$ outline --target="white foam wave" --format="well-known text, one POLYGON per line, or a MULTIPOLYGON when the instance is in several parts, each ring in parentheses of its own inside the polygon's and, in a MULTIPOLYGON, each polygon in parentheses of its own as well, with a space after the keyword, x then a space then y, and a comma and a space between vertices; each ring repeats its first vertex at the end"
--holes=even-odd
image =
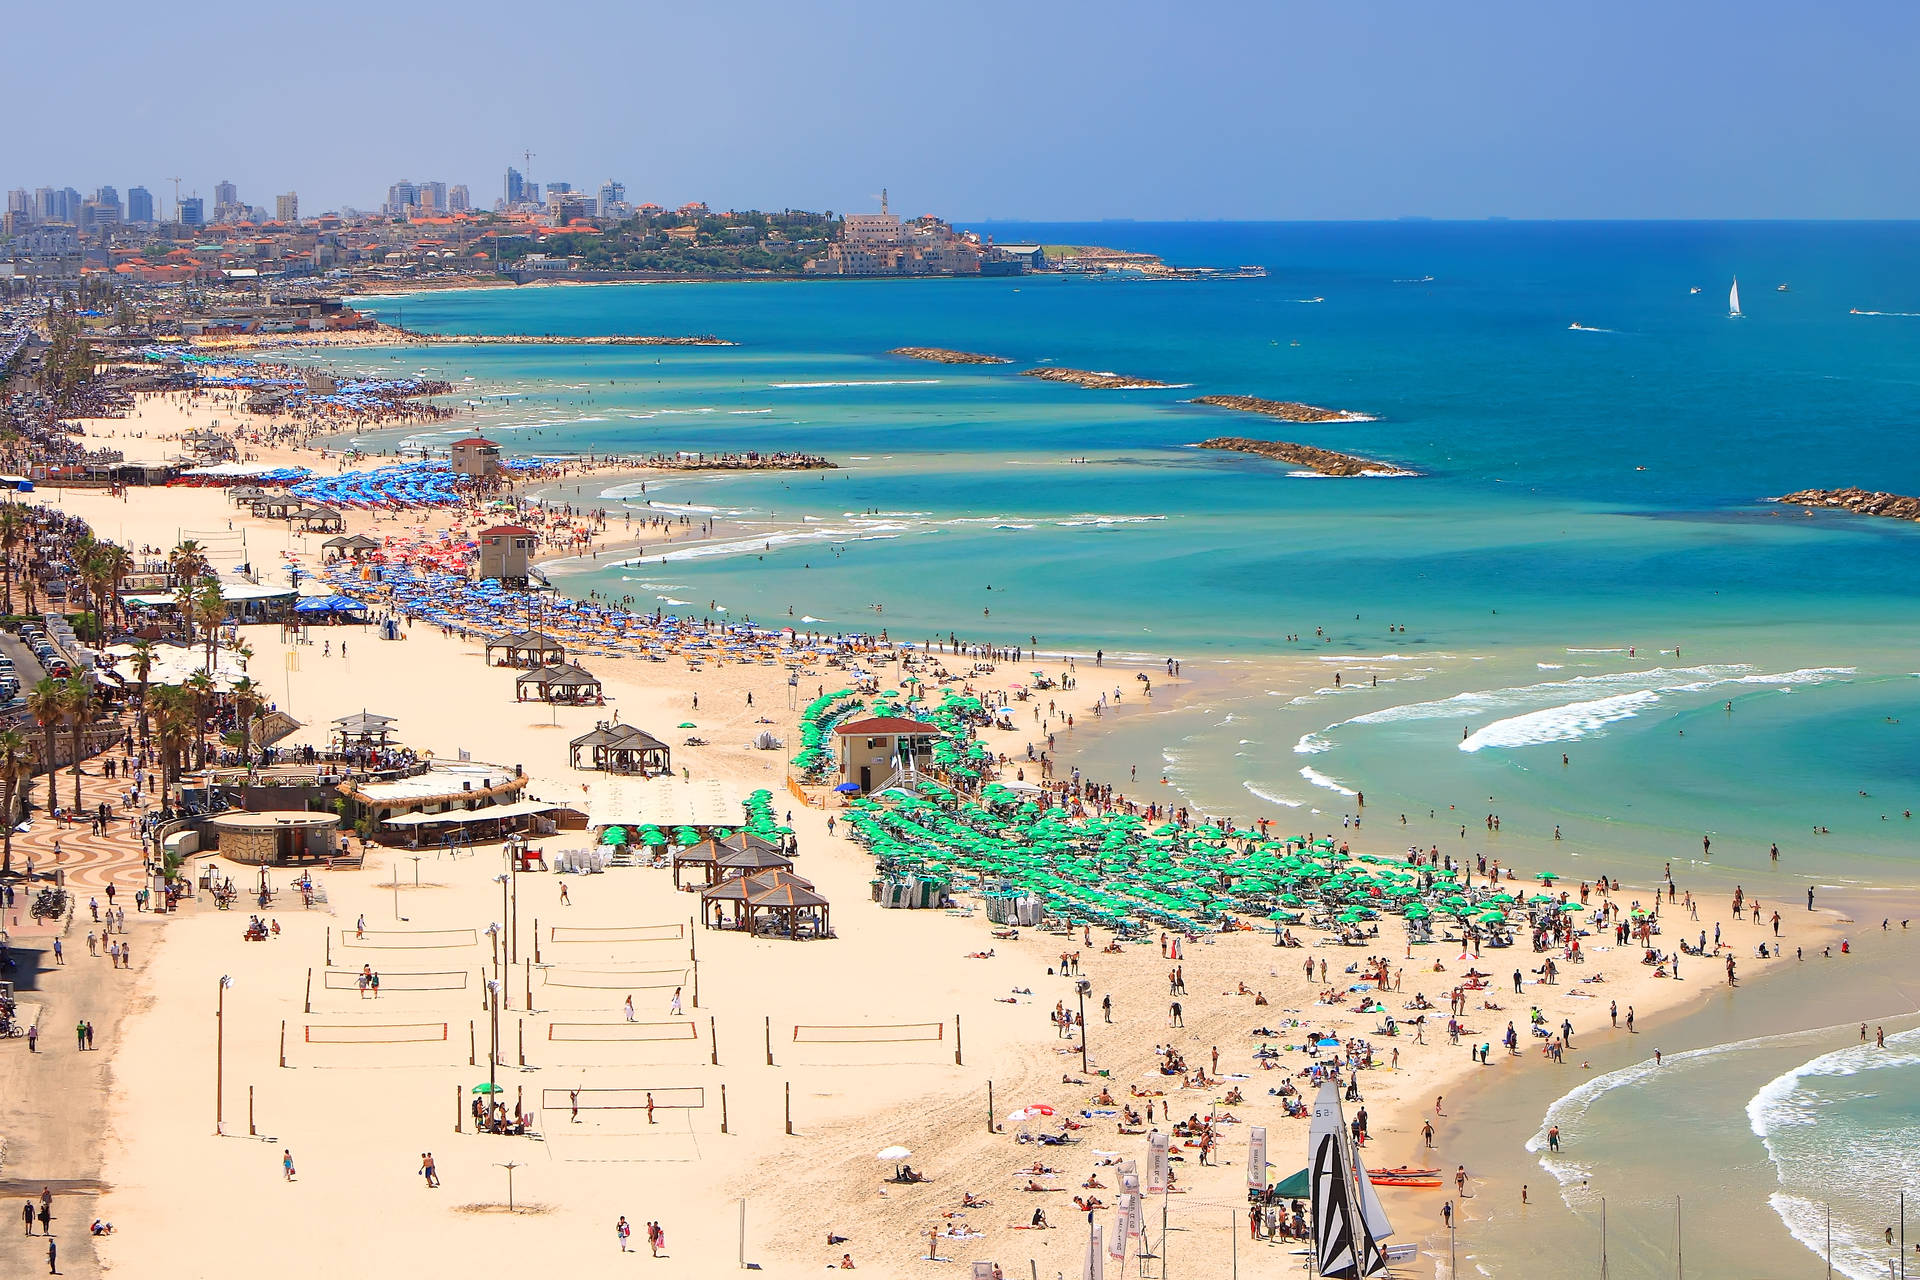
POLYGON ((1599 699, 1556 706, 1501 720, 1468 736, 1459 745, 1459 751, 1474 753, 1489 748, 1508 748, 1578 740, 1616 721, 1632 718, 1637 712, 1658 702, 1660 695, 1651 691, 1640 691, 1599 699))
POLYGON ((1541 670, 1559 670, 1564 669, 1564 664, 1536 663, 1536 667, 1541 670))
POLYGON ((907 386, 938 385, 943 380, 936 378, 931 379, 857 380, 832 381, 782 382, 767 384, 771 389, 818 389, 869 386, 907 386))
POLYGON ((1244 789, 1254 796, 1263 800, 1289 808, 1299 808, 1304 807, 1302 802, 1266 791, 1249 781, 1242 783, 1244 789))
POLYGON ((1331 750, 1334 744, 1320 733, 1312 732, 1302 736, 1296 743, 1293 749, 1296 754, 1318 754, 1331 750))
POLYGON ((1299 772, 1300 776, 1315 785, 1350 797, 1357 796, 1357 792, 1341 783, 1309 767, 1303 767, 1299 772))

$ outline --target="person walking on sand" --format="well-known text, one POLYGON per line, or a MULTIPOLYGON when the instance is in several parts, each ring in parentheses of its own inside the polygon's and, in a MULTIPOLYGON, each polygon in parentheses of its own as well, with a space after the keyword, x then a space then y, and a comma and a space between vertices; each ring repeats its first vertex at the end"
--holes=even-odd
POLYGON ((428 1188, 439 1188, 440 1182, 437 1173, 437 1168, 431 1152, 423 1152, 420 1172, 423 1177, 428 1188))
POLYGON ((57 1267, 57 1242, 50 1238, 48 1240, 47 1253, 49 1269, 49 1274, 59 1274, 57 1267))
POLYGON ((670 1015, 676 1017, 683 1016, 681 988, 676 987, 670 1000, 670 1015))
POLYGON ((664 1228, 656 1221, 649 1223, 649 1241, 653 1257, 658 1258, 661 1251, 665 1246, 665 1239, 664 1228))
POLYGON ((628 1243, 631 1233, 631 1229, 625 1217, 621 1214, 616 1225, 616 1232, 621 1252, 632 1252, 628 1243))
POLYGON ((577 1087, 569 1090, 570 1123, 579 1123, 578 1114, 578 1105, 579 1091, 577 1087))
POLYGON ((30 1237, 33 1233, 34 1210, 31 1200, 23 1203, 22 1217, 26 1235, 30 1237))
POLYGON ((632 996, 629 994, 625 999, 623 1008, 625 1021, 630 1023, 635 1021, 635 1013, 632 996))
POLYGON ((295 1169, 294 1162, 289 1149, 283 1148, 283 1180, 290 1182, 295 1179, 295 1169))
POLYGON ((562 881, 559 887, 559 893, 560 905, 566 906, 570 906, 570 900, 566 883, 562 881))
POLYGON ((1426 1149, 1434 1149, 1434 1139, 1435 1131, 1430 1119, 1423 1123, 1422 1131, 1426 1149))
POLYGON ((645 1097, 645 1108, 649 1125, 657 1123, 654 1116, 655 1104, 651 1091, 647 1091, 645 1097))

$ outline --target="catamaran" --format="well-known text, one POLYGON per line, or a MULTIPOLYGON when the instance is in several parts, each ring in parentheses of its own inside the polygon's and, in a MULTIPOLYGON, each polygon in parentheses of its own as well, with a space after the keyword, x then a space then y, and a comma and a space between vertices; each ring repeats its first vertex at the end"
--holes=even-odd
POLYGON ((1729 299, 1730 317, 1737 318, 1743 315, 1741 310, 1737 276, 1733 278, 1729 299))
POLYGON ((1308 1147, 1313 1213, 1313 1274, 1332 1280, 1365 1280, 1386 1274, 1389 1262, 1411 1261, 1418 1249, 1411 1243, 1383 1248, 1380 1242, 1395 1234, 1357 1149, 1353 1146, 1343 1117, 1338 1084, 1329 1081, 1322 1085, 1315 1104, 1308 1147))

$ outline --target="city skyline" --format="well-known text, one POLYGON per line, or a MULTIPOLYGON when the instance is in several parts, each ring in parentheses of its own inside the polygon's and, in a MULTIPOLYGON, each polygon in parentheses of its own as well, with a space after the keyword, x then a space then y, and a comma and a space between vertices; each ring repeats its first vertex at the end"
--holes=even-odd
MULTIPOLYGON (((205 54, 190 31, 147 28, 124 0, 107 0, 89 59, 125 96, 74 99, 59 129, 27 131, 11 141, 8 186, 42 178, 144 186, 170 203, 176 173, 214 209, 214 182, 231 179, 246 202, 270 209, 277 193, 298 190, 305 209, 377 208, 382 187, 426 165, 487 208, 509 163, 543 186, 557 176, 588 192, 613 175, 636 201, 844 210, 869 207, 884 182, 914 208, 966 219, 1683 218, 1905 218, 1920 204, 1920 176, 1889 162, 1920 123, 1920 107, 1903 88, 1909 52, 1920 46, 1920 12, 1881 2, 1856 7, 1847 25, 1780 3, 1563 12, 1499 0, 1464 12, 1389 6, 1339 12, 1298 5, 1223 5, 1202 11, 1126 1, 1036 27, 1027 10, 988 5, 952 34, 933 16, 866 22, 849 4, 794 10, 749 2, 719 15, 659 5, 624 9, 566 0, 542 16, 554 39, 522 40, 498 20, 443 26, 426 14, 404 19, 394 41, 360 41, 359 2, 317 29, 288 13, 242 13, 225 36, 240 50, 301 41, 302 57, 277 63, 268 109, 199 111, 184 129, 154 69, 205 54), (422 160, 419 130, 392 127, 415 104, 432 119, 433 154, 422 160), (642 80, 627 76, 634 48, 655 50, 642 80), (566 85, 565 127, 551 123, 554 86, 566 85), (308 117, 297 146, 287 143, 288 113, 308 117), (481 94, 486 112, 437 110, 481 94), (405 35, 433 31, 431 56, 405 35)), ((19 15, 21 47, 57 41, 65 18, 43 9, 19 15)), ((51 63, 19 69, 27 100, 53 94, 64 72, 51 63)))

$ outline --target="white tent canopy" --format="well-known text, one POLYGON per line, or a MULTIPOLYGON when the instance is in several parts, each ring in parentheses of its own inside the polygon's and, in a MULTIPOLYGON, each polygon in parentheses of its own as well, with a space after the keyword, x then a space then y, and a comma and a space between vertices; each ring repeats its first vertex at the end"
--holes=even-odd
POLYGON ((738 792, 714 779, 687 781, 667 777, 650 779, 626 776, 607 776, 593 782, 589 807, 590 825, 599 829, 610 825, 673 827, 739 827, 745 823, 745 805, 738 792))
POLYGON ((531 816, 564 807, 563 805, 534 801, 524 800, 502 805, 492 805, 470 810, 453 810, 436 813, 415 812, 386 819, 383 825, 404 827, 446 823, 463 825, 477 822, 531 816))

